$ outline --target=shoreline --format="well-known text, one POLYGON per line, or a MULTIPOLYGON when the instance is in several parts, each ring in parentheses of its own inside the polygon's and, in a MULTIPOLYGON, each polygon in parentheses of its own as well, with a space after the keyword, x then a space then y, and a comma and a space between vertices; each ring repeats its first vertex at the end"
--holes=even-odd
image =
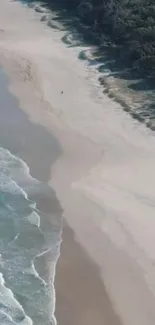
MULTIPOLYGON (((114 309, 119 316, 123 325, 154 325, 155 319, 154 305, 155 301, 154 270, 154 206, 155 198, 154 193, 155 175, 154 171, 155 155, 155 141, 154 134, 121 110, 119 104, 113 102, 92 84, 91 73, 82 62, 78 61, 74 51, 66 48, 61 42, 62 33, 56 33, 40 23, 38 17, 34 11, 23 6, 17 2, 11 4, 8 0, 1 0, 0 20, 4 30, 4 34, 0 40, 0 57, 1 63, 10 80, 9 89, 18 98, 22 113, 26 112, 29 122, 33 122, 32 133, 39 126, 39 134, 43 134, 43 130, 53 134, 55 138, 60 143, 63 154, 59 156, 59 151, 49 171, 46 165, 45 172, 46 180, 55 190, 64 211, 63 215, 69 226, 75 233, 75 238, 85 250, 87 254, 98 267, 100 275, 111 300, 111 314, 114 309), (60 95, 60 89, 64 89, 64 96, 60 95)), ((16 150, 27 159, 36 166, 38 175, 42 174, 42 162, 39 156, 52 159, 48 152, 44 153, 47 144, 48 149, 52 151, 50 141, 41 142, 35 135, 34 142, 27 138, 27 144, 31 146, 32 156, 25 150, 25 139, 21 137, 21 150, 16 150), (33 147, 38 142, 43 151, 34 159, 33 147)), ((15 150, 20 143, 16 137, 15 150)), ((31 172, 35 176, 35 168, 31 172)), ((8 134, 4 133, 7 139, 8 134)))
MULTIPOLYGON (((103 321, 107 324, 116 325, 122 325, 113 308, 112 304, 109 298, 100 275, 99 269, 86 253, 84 249, 75 239, 72 230, 64 218, 64 224, 62 235, 61 251, 56 265, 56 269, 54 285, 56 293, 56 318, 59 325, 64 324, 68 325, 73 323, 78 325, 85 324, 93 324, 102 325, 103 321)), ((30 175, 40 181, 46 184, 48 180, 50 169, 55 160, 62 155, 62 150, 56 138, 50 133, 41 131, 40 125, 36 125, 29 121, 26 114, 18 107, 18 103, 15 97, 8 93, 8 80, 5 80, 5 75, 3 71, 0 74, 0 80, 3 96, 1 100, 5 107, 0 110, 1 117, 0 126, 0 136, 3 140, 0 145, 6 148, 19 157, 30 167, 30 175), (44 163, 39 164, 38 157, 41 153, 43 149, 42 155, 45 155, 44 163), (11 138, 4 132, 9 128, 12 136, 11 138), (39 144, 36 144, 36 137, 37 137, 39 144), (50 143, 50 148, 46 145, 50 143), (24 149, 23 146, 23 138, 24 140, 24 149)), ((37 207, 41 213, 48 215, 53 214, 61 215, 61 210, 58 201, 52 188, 48 194, 41 191, 41 195, 37 193, 34 193, 28 197, 35 202, 37 207)), ((50 276, 50 267, 48 254, 36 260, 37 270, 42 279, 49 282, 50 276)), ((51 179, 51 185, 52 187, 52 177, 51 179)), ((58 216, 58 219, 62 217, 58 216)))

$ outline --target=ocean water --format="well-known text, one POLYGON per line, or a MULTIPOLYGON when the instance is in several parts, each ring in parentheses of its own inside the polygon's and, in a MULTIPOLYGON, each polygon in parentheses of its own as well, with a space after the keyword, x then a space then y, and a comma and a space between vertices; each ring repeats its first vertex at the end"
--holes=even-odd
POLYGON ((11 154, 11 152, 1 147, 0 150, 0 325, 28 325, 32 324, 37 325, 54 325, 56 322, 54 315, 55 303, 54 278, 55 274, 55 267, 59 254, 61 238, 61 218, 57 217, 56 213, 48 215, 38 210, 34 201, 28 198, 37 193, 41 196, 42 192, 47 193, 50 191, 45 185, 30 177, 28 166, 20 159, 11 154), (46 275, 44 278, 44 272, 39 270, 39 265, 41 266, 44 259, 44 270, 46 269, 46 275))

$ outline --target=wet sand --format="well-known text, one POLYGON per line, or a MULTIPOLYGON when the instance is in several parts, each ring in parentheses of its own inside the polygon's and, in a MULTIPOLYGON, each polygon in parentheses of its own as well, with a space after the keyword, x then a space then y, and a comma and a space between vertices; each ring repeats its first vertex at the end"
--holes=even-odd
MULTIPOLYGON (((78 242, 74 239, 74 233, 64 219, 64 224, 62 236, 61 252, 56 270, 55 286, 56 292, 56 317, 59 325, 67 325, 71 324, 80 325, 94 324, 99 325, 105 324, 109 325, 119 325, 121 324, 113 309, 112 305, 100 276, 98 267, 93 262, 78 242)), ((20 109, 17 100, 8 92, 8 81, 3 71, 0 71, 0 132, 1 146, 11 151, 11 153, 17 155, 26 162, 30 168, 31 176, 46 184, 49 178, 51 167, 62 153, 62 149, 56 138, 43 127, 29 121, 28 116, 20 109)), ((51 186, 50 191, 33 194, 30 198, 37 203, 37 208, 42 212, 48 215, 52 215, 52 223, 55 214, 55 223, 59 224, 61 220, 62 210, 60 203, 54 191, 51 186)), ((46 254, 37 261, 36 259, 36 265, 41 277, 47 281, 50 281, 50 263, 51 257, 46 254)))
POLYGON ((55 286, 57 295, 56 312, 56 317, 58 321, 58 324, 68 325, 69 324, 83 325, 87 324, 110 325, 120 325, 121 321, 114 311, 112 305, 100 276, 98 267, 91 260, 81 246, 75 239, 73 230, 64 222, 62 241, 61 254, 57 266, 55 286))
MULTIPOLYGON (((121 106, 108 98, 97 85, 96 81, 98 76, 85 63, 78 60, 79 48, 68 48, 60 41, 65 32, 48 28, 46 24, 40 22, 42 14, 38 13, 17 1, 1 0, 0 5, 0 24, 4 32, 0 32, 0 62, 9 78, 9 89, 18 99, 21 111, 16 113, 13 109, 7 112, 8 104, 4 108, 1 121, 0 134, 1 142, 13 152, 23 158, 30 167, 33 176, 49 184, 54 190, 63 210, 63 217, 73 232, 64 227, 64 240, 62 244, 62 254, 59 259, 56 282, 58 299, 57 312, 58 321, 68 321, 68 310, 71 304, 74 311, 70 319, 70 325, 77 324, 79 320, 78 316, 85 317, 85 310, 91 310, 95 298, 90 294, 89 287, 93 290, 97 289, 96 300, 101 309, 95 304, 93 311, 94 315, 99 315, 94 324, 110 322, 117 325, 118 315, 123 325, 155 325, 155 265, 154 237, 155 221, 154 215, 155 199, 155 138, 153 133, 122 111, 121 106), (64 287, 72 278, 71 274, 75 276, 74 286, 68 288, 65 299, 60 299, 64 291, 64 287), (81 295, 86 298, 83 311, 79 290, 79 285, 83 291, 81 295), (78 265, 82 265, 85 271, 82 275, 78 271, 78 265), (87 283, 84 273, 89 273, 90 277, 87 283), (70 272, 64 271, 66 261, 70 272), (106 303, 107 307, 105 313, 103 307, 106 303), (75 320, 74 313, 79 314, 75 320), (65 92, 61 96, 61 88, 65 92)), ((38 199, 43 208, 47 208, 50 201, 46 197, 38 199)), ((11 98, 11 108, 13 102, 11 98)), ((92 315, 92 325, 94 320, 92 315)))

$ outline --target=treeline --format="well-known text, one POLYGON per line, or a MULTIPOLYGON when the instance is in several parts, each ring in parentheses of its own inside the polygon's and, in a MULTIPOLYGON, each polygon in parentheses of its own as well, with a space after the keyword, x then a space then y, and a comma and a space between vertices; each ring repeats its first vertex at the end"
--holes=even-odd
MULTIPOLYGON (((141 70, 145 75, 155 78, 155 0, 57 0, 60 4, 64 6, 75 14, 79 16, 84 23, 92 27, 92 30, 97 34, 100 39, 100 46, 104 45, 104 35, 107 34, 112 43, 116 45, 117 53, 121 59, 133 67, 141 70)), ((53 2, 53 0, 48 1, 53 2)))

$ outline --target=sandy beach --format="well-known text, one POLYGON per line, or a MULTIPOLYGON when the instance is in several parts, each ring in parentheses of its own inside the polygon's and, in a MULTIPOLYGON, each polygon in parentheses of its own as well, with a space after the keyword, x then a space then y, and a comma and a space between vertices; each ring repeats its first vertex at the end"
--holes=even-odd
MULTIPOLYGON (((111 303, 99 273, 99 269, 85 252, 80 243, 76 242, 74 232, 64 220, 61 250, 61 254, 59 259, 55 281, 56 299, 57 297, 56 310, 56 318, 59 324, 88 324, 102 324, 103 321, 108 324, 121 324, 119 319, 112 307, 111 303)), ((31 175, 43 183, 48 183, 50 175, 51 166, 63 153, 62 149, 58 141, 53 134, 40 125, 32 123, 24 112, 19 107, 18 102, 15 97, 8 93, 8 80, 2 70, 0 76, 0 84, 1 88, 0 97, 0 130, 1 146, 10 150, 11 152, 24 160, 30 168, 31 175), (44 162, 42 162, 41 156, 45 156, 44 162), (36 140, 40 142, 36 146, 36 140), (12 136, 8 136, 8 130, 10 135, 12 136)), ((37 203, 37 208, 42 212, 50 216, 55 214, 56 218, 55 222, 59 223, 62 213, 62 209, 51 184, 51 189, 49 193, 41 191, 41 194, 35 193, 29 197, 37 203)), ((49 256, 44 255, 38 264, 41 277, 48 282, 48 278, 50 278, 50 268, 47 268, 49 256)))
POLYGON ((51 197, 40 199, 37 203, 40 209, 48 212, 59 209, 59 203, 63 212, 64 226, 62 236, 61 254, 58 261, 55 281, 56 295, 56 317, 59 325, 104 325, 155 325, 155 273, 154 267, 155 253, 154 249, 155 209, 155 140, 154 133, 133 119, 121 109, 120 105, 107 97, 96 83, 97 77, 89 67, 77 58, 79 48, 68 48, 60 41, 65 32, 50 28, 40 20, 42 14, 17 1, 1 0, 0 7, 0 61, 2 69, 0 84, 4 94, 4 107, 1 107, 0 130, 1 145, 24 160, 30 168, 31 176, 51 186, 51 197), (13 96, 6 102, 6 86, 13 96))

